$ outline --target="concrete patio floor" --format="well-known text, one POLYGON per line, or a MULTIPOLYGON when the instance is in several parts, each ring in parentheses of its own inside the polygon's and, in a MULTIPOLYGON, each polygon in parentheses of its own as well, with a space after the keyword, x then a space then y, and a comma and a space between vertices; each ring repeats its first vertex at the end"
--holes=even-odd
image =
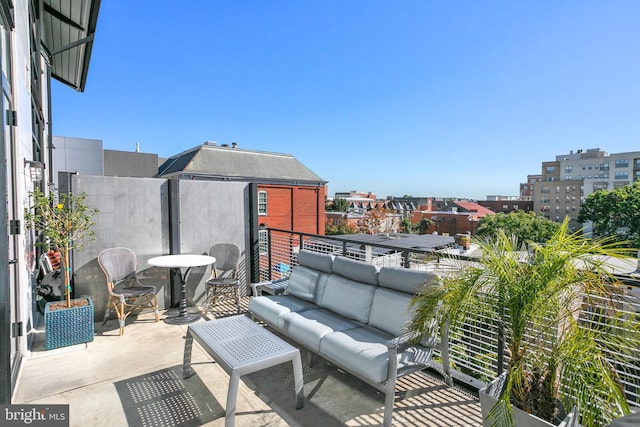
MULTIPOLYGON (((195 376, 182 380, 183 348, 187 325, 170 325, 162 321, 156 323, 151 314, 145 313, 128 320, 124 336, 118 336, 117 320, 111 320, 103 327, 101 322, 95 324, 95 339, 92 343, 47 351, 43 349, 44 331, 35 332, 34 348, 30 356, 23 361, 13 399, 13 404, 69 404, 70 426, 223 426, 228 376, 198 345, 194 343, 192 358, 195 376)), ((384 395, 315 356, 312 367, 304 367, 304 408, 295 410, 292 367, 289 363, 242 377, 237 401, 236 426, 370 426, 382 424, 384 395)), ((476 394, 459 387, 447 387, 437 373, 421 372, 400 379, 396 387, 396 399, 393 426, 481 426, 480 406, 476 394)), ((209 313, 208 319, 231 314, 224 306, 219 313, 209 313)), ((242 303, 244 310, 248 301, 247 297, 242 303)))

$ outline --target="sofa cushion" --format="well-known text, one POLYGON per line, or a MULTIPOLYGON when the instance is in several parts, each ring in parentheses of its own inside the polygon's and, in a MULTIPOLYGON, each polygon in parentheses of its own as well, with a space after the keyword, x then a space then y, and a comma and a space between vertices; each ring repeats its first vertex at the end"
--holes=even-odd
MULTIPOLYGON (((320 355, 334 361, 348 371, 355 373, 374 383, 383 383, 388 377, 388 349, 385 343, 391 336, 370 326, 362 327, 335 332, 325 335, 322 339, 320 345, 320 355)), ((407 351, 398 354, 398 372, 415 366, 421 367, 428 363, 430 352, 426 352, 411 347, 407 351)))
POLYGON ((288 281, 287 292, 303 300, 316 303, 321 292, 324 288, 329 274, 301 265, 297 265, 293 270, 288 281))
POLYGON ((251 298, 248 307, 249 311, 261 319, 275 327, 280 328, 279 319, 282 315, 292 312, 296 312, 318 308, 315 304, 305 301, 290 295, 278 295, 274 296, 260 296, 251 298))
POLYGON ((328 334, 337 331, 350 329, 362 326, 362 324, 351 319, 345 318, 327 310, 321 309, 315 309, 298 312, 290 312, 279 317, 279 329, 286 335, 316 353, 319 351, 321 338, 328 334))
POLYGON ((353 260, 345 257, 340 256, 335 258, 333 265, 333 272, 352 280, 372 285, 377 285, 378 268, 375 265, 353 260))
POLYGON ((319 301, 319 305, 346 317, 365 323, 369 322, 369 315, 374 292, 377 286, 365 284, 343 277, 334 273, 329 276, 324 290, 319 301))
POLYGON ((327 254, 318 253, 305 250, 301 250, 298 254, 298 264, 307 267, 311 269, 316 270, 327 273, 331 273, 334 256, 327 254))
POLYGON ((411 320, 410 306, 409 306, 412 295, 407 293, 401 292, 386 288, 378 287, 374 294, 368 324, 384 331, 394 336, 399 336, 406 332, 406 328, 411 320))
POLYGON ((378 284, 381 286, 403 292, 414 294, 421 290, 426 283, 436 285, 440 282, 437 275, 431 272, 397 267, 382 267, 378 275, 378 284))

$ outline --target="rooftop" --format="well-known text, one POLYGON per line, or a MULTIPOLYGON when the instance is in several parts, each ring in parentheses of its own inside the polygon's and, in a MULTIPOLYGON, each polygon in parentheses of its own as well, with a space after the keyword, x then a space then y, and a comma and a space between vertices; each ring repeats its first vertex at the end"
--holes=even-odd
POLYGON ((208 142, 173 156, 165 161, 159 168, 158 176, 166 177, 177 176, 187 176, 231 180, 249 180, 258 178, 264 181, 294 181, 305 184, 324 185, 328 181, 325 181, 305 166, 292 155, 243 149, 236 146, 218 145, 216 143, 208 142))

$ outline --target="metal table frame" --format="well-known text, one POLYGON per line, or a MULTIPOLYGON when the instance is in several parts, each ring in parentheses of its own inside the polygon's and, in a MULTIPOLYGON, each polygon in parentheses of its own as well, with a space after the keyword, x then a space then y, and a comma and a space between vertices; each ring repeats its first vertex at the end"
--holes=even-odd
POLYGON ((236 403, 240 376, 268 368, 291 360, 293 367, 296 404, 296 410, 304 407, 303 380, 303 373, 299 350, 256 323, 243 314, 189 325, 185 341, 183 368, 183 378, 189 378, 195 373, 191 366, 192 344, 194 340, 230 375, 230 379, 225 412, 225 427, 229 427, 235 424, 236 403))

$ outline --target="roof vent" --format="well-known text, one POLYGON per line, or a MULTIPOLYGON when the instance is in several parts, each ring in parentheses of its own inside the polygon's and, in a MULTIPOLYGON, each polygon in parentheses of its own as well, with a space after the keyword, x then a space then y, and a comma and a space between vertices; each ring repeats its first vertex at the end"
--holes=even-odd
POLYGON ((204 145, 213 146, 217 146, 217 142, 215 141, 205 141, 204 145))
POLYGON ((229 144, 221 144, 221 147, 229 147, 229 144))
POLYGON ((238 147, 238 143, 236 142, 232 142, 231 146, 233 147, 231 148, 236 148, 238 147))

